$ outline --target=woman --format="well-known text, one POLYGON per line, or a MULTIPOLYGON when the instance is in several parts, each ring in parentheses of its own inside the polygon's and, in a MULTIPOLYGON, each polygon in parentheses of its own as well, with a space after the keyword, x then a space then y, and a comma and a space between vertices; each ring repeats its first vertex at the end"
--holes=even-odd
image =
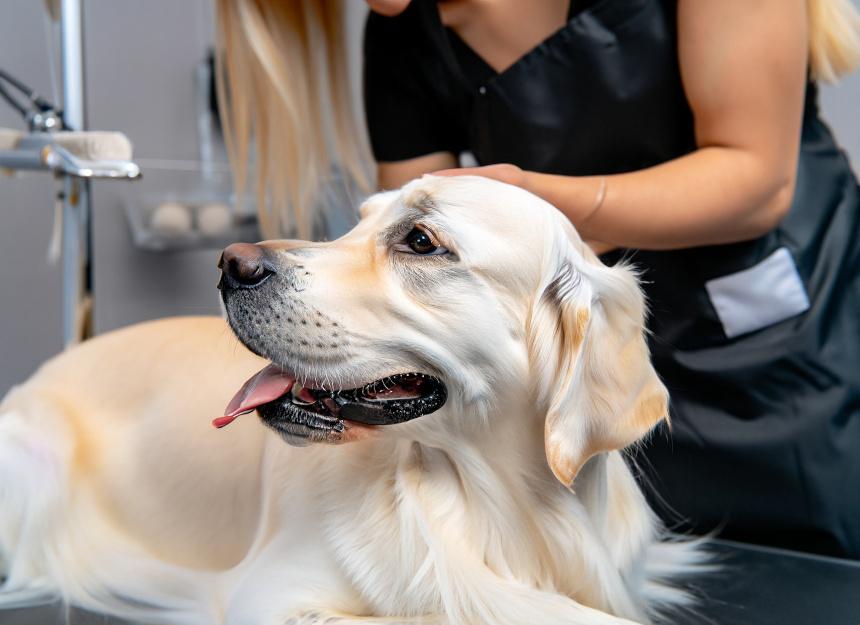
POLYGON ((555 204, 601 252, 609 263, 625 255, 641 268, 651 307, 652 353, 672 396, 672 436, 659 434, 637 454, 652 482, 655 507, 670 519, 689 519, 694 530, 709 531, 723 525, 726 536, 860 558, 860 323, 856 312, 860 298, 860 198, 851 169, 817 114, 815 78, 832 78, 851 67, 858 53, 857 18, 847 0, 719 0, 544 0, 540 2, 457 0, 375 0, 365 35, 365 100, 370 138, 378 162, 378 185, 389 189, 423 173, 456 167, 459 151, 470 150, 484 167, 440 173, 477 173, 524 187, 555 204))

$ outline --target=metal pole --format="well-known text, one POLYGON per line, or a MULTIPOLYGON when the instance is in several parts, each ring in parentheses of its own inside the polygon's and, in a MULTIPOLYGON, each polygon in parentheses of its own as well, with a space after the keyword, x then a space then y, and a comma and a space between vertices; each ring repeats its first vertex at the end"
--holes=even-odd
MULTIPOLYGON (((89 181, 64 176, 62 253, 63 273, 63 328, 64 342, 67 347, 89 336, 92 328, 91 230, 91 201, 89 181)), ((60 17, 64 120, 71 130, 86 130, 85 74, 83 40, 82 0, 61 0, 60 17)))
POLYGON ((63 84, 63 96, 64 116, 67 123, 75 130, 84 130, 86 125, 84 86, 84 62, 82 12, 81 0, 61 0, 61 41, 63 84))

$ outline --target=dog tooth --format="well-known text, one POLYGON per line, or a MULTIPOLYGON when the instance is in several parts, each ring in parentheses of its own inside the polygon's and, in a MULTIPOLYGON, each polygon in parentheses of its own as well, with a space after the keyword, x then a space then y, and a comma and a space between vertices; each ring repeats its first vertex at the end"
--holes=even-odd
POLYGON ((300 396, 304 388, 302 385, 297 382, 293 386, 291 390, 292 402, 294 404, 304 406, 311 405, 315 402, 310 402, 300 396))

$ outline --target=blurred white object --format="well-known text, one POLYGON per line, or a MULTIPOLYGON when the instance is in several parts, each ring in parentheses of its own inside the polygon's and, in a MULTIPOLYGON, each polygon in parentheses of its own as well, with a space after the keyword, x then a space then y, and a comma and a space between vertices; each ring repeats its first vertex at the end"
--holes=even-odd
POLYGON ((158 234, 167 236, 188 235, 192 230, 192 213, 188 207, 177 202, 173 202, 167 201, 156 207, 151 216, 150 223, 150 229, 158 234))
POLYGON ((52 142, 66 149, 81 159, 96 161, 104 160, 111 161, 128 161, 132 159, 133 150, 131 142, 123 133, 114 131, 70 131, 64 130, 51 133, 45 133, 52 142))
POLYGON ((223 203, 213 203, 201 206, 197 212, 197 226, 200 233, 205 236, 217 236, 225 234, 233 224, 232 212, 229 206, 223 203))
POLYGON ((90 131, 64 131, 23 133, 10 129, 0 129, 0 167, 10 170, 48 170, 72 176, 87 178, 117 178, 134 179, 140 175, 140 168, 132 161, 132 145, 128 138, 120 132, 90 131))

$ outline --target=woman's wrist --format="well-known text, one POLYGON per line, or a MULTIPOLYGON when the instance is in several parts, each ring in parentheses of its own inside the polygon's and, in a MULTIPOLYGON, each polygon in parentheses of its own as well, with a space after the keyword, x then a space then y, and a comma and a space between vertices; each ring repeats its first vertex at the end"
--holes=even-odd
POLYGON ((584 177, 566 176, 525 171, 523 188, 541 197, 555 206, 564 213, 583 235, 587 226, 604 206, 609 185, 606 176, 590 176, 584 177))
POLYGON ((605 176, 600 176, 598 180, 598 187, 592 205, 589 210, 580 221, 580 227, 583 227, 590 222, 602 207, 605 200, 607 189, 607 180, 605 176))

